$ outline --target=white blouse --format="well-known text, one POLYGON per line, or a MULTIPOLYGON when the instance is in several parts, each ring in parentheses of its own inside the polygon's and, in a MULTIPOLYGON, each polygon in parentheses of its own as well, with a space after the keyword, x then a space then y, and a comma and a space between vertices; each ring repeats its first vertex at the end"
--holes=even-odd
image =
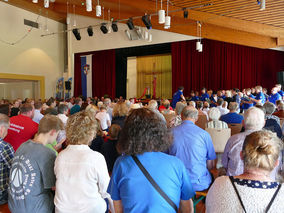
POLYGON ((61 213, 71 213, 69 212, 84 213, 94 212, 99 213, 105 213, 106 209, 106 201, 103 199, 107 198, 110 204, 110 208, 113 209, 113 204, 109 194, 107 192, 107 188, 110 180, 105 159, 101 154, 92 150, 86 145, 69 145, 66 149, 60 152, 55 162, 56 190, 54 201, 56 208, 56 212, 61 213))

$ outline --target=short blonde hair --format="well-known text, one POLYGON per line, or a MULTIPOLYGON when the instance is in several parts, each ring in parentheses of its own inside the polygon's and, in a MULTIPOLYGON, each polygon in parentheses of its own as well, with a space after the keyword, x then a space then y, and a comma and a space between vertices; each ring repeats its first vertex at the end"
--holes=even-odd
POLYGON ((129 108, 125 102, 119 102, 115 104, 113 108, 113 117, 118 117, 118 116, 120 117, 127 116, 129 111, 129 108))
POLYGON ((74 145, 79 145, 83 144, 88 145, 92 140, 91 136, 94 134, 94 138, 96 136, 97 130, 99 124, 95 118, 95 114, 93 112, 89 111, 81 111, 69 117, 67 122, 66 129, 66 135, 68 143, 74 145))
POLYGON ((269 171, 272 171, 276 165, 276 161, 278 160, 280 154, 280 150, 281 150, 283 146, 282 142, 276 135, 276 134, 270 131, 266 130, 260 130, 262 131, 257 131, 250 134, 250 135, 246 136, 243 146, 243 150, 242 151, 245 168, 257 168, 269 171))

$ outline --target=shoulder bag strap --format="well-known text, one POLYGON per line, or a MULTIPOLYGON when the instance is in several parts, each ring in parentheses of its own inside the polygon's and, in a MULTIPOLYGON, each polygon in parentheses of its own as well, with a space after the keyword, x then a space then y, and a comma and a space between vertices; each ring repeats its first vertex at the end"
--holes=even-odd
POLYGON ((139 168, 143 173, 144 175, 152 185, 163 198, 173 207, 176 212, 178 212, 178 209, 176 205, 165 193, 158 185, 148 172, 144 167, 136 156, 132 155, 132 157, 135 162, 139 168))
POLYGON ((275 198, 277 195, 282 185, 280 182, 272 198, 267 207, 265 212, 267 213, 269 210, 271 206, 275 199, 275 198))
POLYGON ((234 183, 233 178, 232 176, 229 176, 230 179, 234 189, 236 193, 242 207, 245 213, 247 213, 247 212, 242 201, 238 191, 234 183))

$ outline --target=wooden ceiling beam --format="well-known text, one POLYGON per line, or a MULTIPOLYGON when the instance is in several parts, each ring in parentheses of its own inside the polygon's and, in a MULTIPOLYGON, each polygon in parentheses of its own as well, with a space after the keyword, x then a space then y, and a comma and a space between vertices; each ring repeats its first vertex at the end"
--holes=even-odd
POLYGON ((277 38, 277 46, 279 47, 283 47, 284 45, 284 37, 279 37, 281 38, 277 38))

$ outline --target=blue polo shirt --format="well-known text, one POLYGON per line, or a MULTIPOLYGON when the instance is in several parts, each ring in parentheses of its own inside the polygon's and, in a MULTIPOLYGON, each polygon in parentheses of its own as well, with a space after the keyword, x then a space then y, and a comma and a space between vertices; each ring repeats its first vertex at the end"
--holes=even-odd
POLYGON ((269 101, 270 102, 274 104, 276 104, 277 99, 278 100, 281 100, 282 98, 280 94, 278 93, 274 94, 271 94, 268 99, 269 101))
POLYGON ((190 98, 190 101, 199 101, 199 97, 198 96, 194 96, 190 98))
MULTIPOLYGON (((155 189, 146 178, 134 161, 131 156, 126 155, 118 158, 115 163, 113 170, 111 179, 107 190, 113 200, 121 200, 123 205, 123 212, 134 213, 143 212, 154 213, 161 212, 174 213, 175 211, 155 189)), ((159 152, 146 152, 141 155, 137 155, 137 157, 141 163, 159 186, 175 204, 179 207, 180 200, 188 200, 193 197, 195 193, 192 187, 191 181, 183 163, 178 158, 159 152)))
POLYGON ((189 174, 194 191, 201 191, 206 189, 209 187, 212 180, 210 173, 207 168, 207 160, 214 160, 216 157, 216 155, 210 135, 205 131, 194 124, 193 122, 186 120, 180 125, 176 127, 172 130, 174 138, 173 144, 169 151, 169 154, 176 156, 183 162, 189 174))
POLYGON ((261 92, 259 92, 256 96, 255 100, 256 99, 257 100, 261 100, 261 102, 263 105, 266 101, 266 98, 264 94, 261 92))
POLYGON ((244 118, 243 117, 243 116, 238 114, 238 113, 235 112, 231 113, 231 112, 224 115, 221 116, 220 120, 226 122, 228 124, 241 124, 244 118))
POLYGON ((76 105, 73 106, 70 110, 70 115, 72 115, 80 111, 80 106, 76 104, 76 105))
POLYGON ((205 100, 210 98, 209 95, 210 94, 205 93, 201 95, 200 98, 201 101, 207 101, 205 100))
POLYGON ((180 101, 181 97, 182 94, 183 96, 183 92, 180 90, 179 90, 175 93, 174 93, 172 101, 172 107, 175 108, 176 107, 176 103, 180 101))
POLYGON ((282 96, 280 97, 283 97, 284 93, 281 89, 278 93, 282 96))
MULTIPOLYGON (((246 103, 245 102, 242 106, 243 109, 246 110, 254 106, 254 102, 250 104, 246 103)), ((255 95, 254 97, 251 93, 249 96, 251 98, 255 98, 255 95)), ((244 98, 242 98, 243 101, 248 101, 244 98)))

